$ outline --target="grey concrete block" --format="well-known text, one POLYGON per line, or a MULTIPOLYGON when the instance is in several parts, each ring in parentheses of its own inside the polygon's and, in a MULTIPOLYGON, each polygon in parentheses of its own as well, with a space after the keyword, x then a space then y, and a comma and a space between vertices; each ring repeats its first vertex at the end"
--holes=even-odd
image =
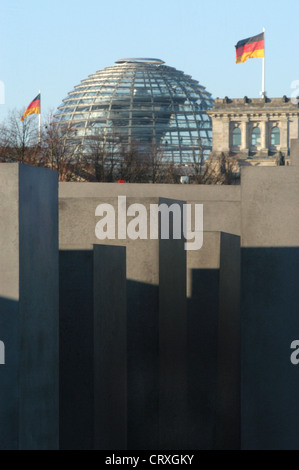
MULTIPOLYGON (((153 450, 159 448, 159 302, 159 290, 158 285, 129 279, 127 283, 128 333, 127 337, 128 341, 128 449, 133 450, 153 450)), ((150 254, 152 258, 158 259, 158 255, 152 251, 150 254)))
POLYGON ((298 339, 299 323, 298 314, 299 296, 298 283, 299 261, 299 251, 298 247, 281 248, 277 247, 269 248, 242 248, 242 448, 253 450, 298 450, 298 424, 299 416, 298 391, 299 370, 297 366, 292 365, 290 360, 291 352, 290 346, 293 341, 298 339))
POLYGON ((118 247, 95 245, 94 250, 94 376, 94 391, 95 403, 94 412, 95 434, 95 450, 127 450, 127 312, 126 283, 126 247, 118 247))
POLYGON ((85 243, 93 232, 88 231, 88 226, 79 221, 78 210, 81 218, 87 220, 87 211, 90 210, 93 217, 94 205, 108 199, 112 200, 123 194, 132 202, 137 203, 159 197, 163 197, 187 201, 192 204, 204 204, 205 231, 220 231, 240 235, 241 228, 240 224, 241 186, 203 185, 140 184, 81 183, 59 183, 59 196, 62 211, 60 221, 60 243, 64 244, 76 240, 80 243, 85 243), (68 225, 68 230, 65 229, 65 221, 72 216, 74 222, 68 225), (80 231, 74 232, 79 223, 80 231), (69 214, 65 214, 67 209, 69 214))
MULTIPOLYGON (((128 342, 128 441, 130 449, 157 449, 159 445, 159 362, 161 357, 159 351, 159 327, 160 323, 159 304, 159 289, 161 262, 158 240, 119 240, 107 240, 102 243, 124 244, 127 248, 128 342)), ((180 195, 193 205, 204 204, 204 230, 217 231, 225 231, 239 235, 241 229, 240 218, 241 192, 240 187, 221 187, 170 185, 142 185, 88 184, 62 183, 60 187, 60 242, 62 247, 87 248, 100 241, 96 239, 94 230, 97 219, 94 215, 97 204, 108 203, 114 206, 117 214, 117 195, 127 195, 127 206, 134 203, 143 203, 148 210, 150 205, 160 203, 157 194, 177 199, 180 195)), ((202 317, 202 331, 206 331, 206 339, 211 332, 216 341, 219 309, 218 305, 219 291, 220 234, 216 241, 212 241, 211 248, 200 252, 191 252, 187 254, 189 268, 203 267, 203 263, 197 265, 197 255, 206 256, 208 261, 219 268, 210 271, 214 279, 203 278, 203 268, 200 272, 201 280, 196 283, 198 291, 193 299, 198 306, 198 296, 202 297, 202 304, 207 301, 206 308, 209 315, 202 317), (214 282, 217 287, 217 296, 211 286, 214 282), (208 297, 211 302, 209 308, 208 297)), ((204 356, 211 350, 207 347, 206 352, 202 349, 203 356, 197 360, 203 364, 204 370, 211 381, 216 368, 209 369, 211 357, 204 356), (204 366, 205 357, 207 361, 204 366)), ((199 440, 203 446, 212 444, 210 437, 206 442, 203 437, 199 440)), ((184 341, 184 327, 180 340, 184 341)), ((203 430, 208 437, 207 425, 203 430)), ((177 321, 184 321, 178 314, 177 321)), ((194 417, 198 414, 197 407, 194 411, 194 417)), ((187 447, 192 439, 183 445, 187 447)), ((178 278, 182 273, 178 268, 178 278)), ((196 382, 199 376, 193 376, 196 382)), ((166 254, 169 256, 170 247, 166 254)))
POLYGON ((60 252, 60 445, 61 449, 89 449, 117 450, 126 449, 127 441, 127 420, 126 409, 127 405, 126 372, 126 283, 125 247, 94 246, 94 250, 72 250, 60 252))
POLYGON ((298 234, 299 224, 299 207, 298 203, 299 197, 299 187, 298 183, 299 173, 299 168, 295 167, 277 167, 269 168, 265 167, 251 168, 242 168, 242 210, 241 214, 242 234, 242 247, 283 247, 298 246, 299 240, 298 234))
POLYGON ((1 366, 0 375, 0 449, 58 449, 58 443, 58 211, 58 178, 56 173, 49 170, 14 164, 1 164, 0 173, 0 336, 5 345, 5 366, 1 366))
POLYGON ((93 419, 94 407, 94 368, 93 289, 93 254, 91 250, 81 251, 60 251, 60 450, 84 450, 93 449, 94 433, 94 423, 93 419))
MULTIPOLYGON (((158 240, 139 240, 135 242, 127 240, 128 285, 128 436, 129 448, 142 450, 174 448, 179 441, 183 445, 184 430, 186 427, 184 422, 185 416, 182 411, 185 405, 183 398, 185 393, 186 375, 185 348, 186 330, 183 326, 186 321, 186 279, 184 240, 171 240, 161 240, 161 219, 158 240), (180 435, 182 440, 176 439, 180 435)), ((146 205, 149 214, 149 204, 165 204, 169 206, 177 202, 182 207, 182 201, 160 199, 156 198, 152 199, 145 198, 137 201, 146 205)), ((133 202, 129 199, 128 204, 133 202)))
POLYGON ((241 260, 240 237, 225 233, 221 233, 220 271, 219 276, 219 309, 218 332, 217 391, 216 422, 216 440, 215 447, 219 450, 239 450, 241 445, 241 396, 240 392, 241 370, 241 307, 240 303, 241 287, 241 260))
POLYGON ((241 194, 241 190, 240 186, 204 185, 160 184, 128 184, 106 183, 59 183, 59 198, 62 200, 75 198, 88 200, 89 199, 96 199, 111 198, 123 195, 129 198, 134 198, 137 203, 140 199, 147 198, 154 198, 159 197, 191 201, 193 200, 202 201, 213 201, 218 204, 220 201, 227 202, 240 202, 241 194))
MULTIPOLYGON (((60 214, 61 234, 60 241, 62 249, 91 249, 94 244, 126 245, 127 255, 127 290, 128 334, 127 338, 128 350, 128 445, 129 449, 158 449, 158 385, 159 371, 158 367, 159 341, 158 327, 159 277, 159 240, 106 240, 102 242, 95 237, 95 226, 99 219, 95 217, 96 206, 103 203, 110 204, 115 208, 116 216, 118 216, 118 202, 117 197, 74 198, 60 199, 60 214)), ((159 198, 145 198, 138 201, 149 208, 150 204, 159 203, 159 198)), ((127 206, 136 203, 136 199, 127 198, 127 206)))
POLYGON ((240 237, 218 232, 204 232, 204 241, 202 249, 196 252, 189 252, 187 256, 188 302, 188 397, 190 421, 190 442, 193 449, 238 449, 240 445, 240 289, 240 237))
MULTIPOLYGON (((186 260, 185 241, 183 235, 183 223, 181 223, 181 232, 182 236, 180 240, 173 239, 173 232, 171 231, 169 240, 160 239, 159 244, 159 450, 177 450, 189 448, 189 428, 187 396, 187 315, 186 292, 186 260)), ((161 198, 159 202, 170 206, 174 201, 161 198)), ((180 201, 179 205, 183 214, 183 203, 180 201)))
POLYGON ((246 170, 243 177, 242 224, 242 238, 243 242, 242 255, 242 449, 298 449, 297 427, 299 418, 299 410, 297 392, 299 369, 291 364, 290 357, 291 353, 290 346, 293 341, 298 339, 297 334, 299 328, 298 313, 299 298, 298 289, 299 255, 299 208, 298 204, 299 192, 298 184, 299 170, 296 166, 283 168, 246 170))
MULTIPOLYGON (((60 199, 61 247, 67 249, 91 248, 95 244, 121 245, 126 246, 127 254, 127 278, 128 334, 127 338, 128 350, 128 447, 133 450, 154 449, 159 448, 159 292, 160 270, 159 240, 123 240, 117 239, 100 242, 95 235, 95 226, 99 219, 95 217, 95 209, 100 203, 112 204, 118 217, 117 197, 100 197, 77 197, 60 199)), ((137 202, 143 204, 147 210, 148 234, 149 236, 149 210, 151 204, 159 204, 160 200, 156 197, 147 197, 138 199, 127 197, 127 206, 137 202)), ((171 244, 172 248, 166 252, 168 257, 172 251, 175 258, 177 245, 171 244)), ((121 185, 112 185, 117 186, 119 191, 122 189, 121 185)), ((177 276, 181 277, 180 269, 177 276)), ((170 261, 165 259, 165 265, 170 261)), ((177 201, 171 200, 171 204, 177 201)))

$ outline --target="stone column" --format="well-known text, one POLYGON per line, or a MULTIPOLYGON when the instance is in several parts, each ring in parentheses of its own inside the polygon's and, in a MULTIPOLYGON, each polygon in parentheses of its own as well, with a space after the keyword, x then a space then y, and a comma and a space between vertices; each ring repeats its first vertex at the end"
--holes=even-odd
POLYGON ((261 144, 260 155, 263 156, 267 157, 269 155, 268 136, 268 118, 265 116, 263 116, 260 123, 261 137, 261 144))
POLYGON ((281 134, 281 152, 285 155, 287 156, 289 152, 289 137, 288 126, 288 117, 285 115, 281 117, 281 124, 280 128, 281 134))
POLYGON ((247 116, 242 119, 241 128, 241 153, 247 156, 249 155, 248 136, 248 123, 249 121, 247 116))
POLYGON ((223 140, 222 151, 225 152, 229 152, 230 150, 230 119, 227 117, 223 117, 223 140))
POLYGON ((221 151, 222 147, 223 133, 223 124, 221 119, 216 113, 215 115, 211 115, 212 117, 212 126, 213 136, 212 151, 215 155, 216 154, 221 151))

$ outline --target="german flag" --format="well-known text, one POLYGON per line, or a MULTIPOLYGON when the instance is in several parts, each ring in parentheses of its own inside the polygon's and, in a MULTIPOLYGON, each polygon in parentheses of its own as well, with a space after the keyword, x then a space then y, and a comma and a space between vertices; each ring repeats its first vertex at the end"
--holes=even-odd
POLYGON ((243 63, 247 61, 247 59, 254 58, 265 58, 265 40, 264 33, 259 34, 259 35, 239 41, 236 46, 236 63, 243 63))
POLYGON ((23 120, 28 116, 32 114, 41 114, 41 97, 39 93, 29 105, 21 119, 21 121, 25 121, 23 120))

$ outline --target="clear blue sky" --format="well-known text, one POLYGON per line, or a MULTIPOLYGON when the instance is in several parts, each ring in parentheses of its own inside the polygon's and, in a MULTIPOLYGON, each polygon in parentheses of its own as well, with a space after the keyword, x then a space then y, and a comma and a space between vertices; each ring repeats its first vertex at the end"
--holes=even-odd
POLYGON ((41 88, 43 113, 56 108, 71 89, 90 74, 113 64, 118 59, 125 57, 156 57, 192 76, 208 89, 214 97, 258 97, 261 87, 261 59, 255 59, 239 65, 235 64, 235 45, 238 40, 260 33, 264 25, 267 30, 266 34, 267 86, 268 96, 291 96, 291 82, 299 79, 299 33, 298 28, 299 0, 249 0, 243 2, 239 0, 148 0, 0 0, 0 79, 5 85, 5 104, 0 105, 0 119, 4 119, 10 109, 26 107, 41 88))

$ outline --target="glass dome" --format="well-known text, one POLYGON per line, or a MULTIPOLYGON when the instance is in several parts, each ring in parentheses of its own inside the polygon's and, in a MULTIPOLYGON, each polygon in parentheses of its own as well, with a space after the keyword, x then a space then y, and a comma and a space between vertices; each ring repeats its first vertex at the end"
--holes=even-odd
POLYGON ((213 100, 210 93, 194 79, 180 71, 166 65, 162 60, 151 58, 119 59, 114 66, 108 67, 91 75, 74 88, 63 101, 56 114, 55 119, 59 126, 69 129, 68 138, 68 144, 81 151, 87 148, 88 140, 98 134, 112 134, 129 144, 136 141, 139 149, 145 150, 154 144, 161 150, 166 157, 177 163, 187 163, 193 161, 194 155, 198 153, 201 147, 207 155, 211 151, 212 137, 212 128, 211 119, 205 111, 213 107, 213 100))

